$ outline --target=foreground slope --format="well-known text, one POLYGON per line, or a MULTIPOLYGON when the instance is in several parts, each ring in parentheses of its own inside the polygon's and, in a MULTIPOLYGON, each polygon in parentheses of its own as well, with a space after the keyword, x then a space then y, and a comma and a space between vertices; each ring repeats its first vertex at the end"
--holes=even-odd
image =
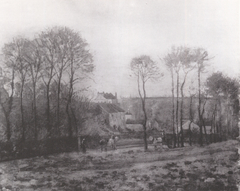
POLYGON ((189 147, 154 151, 151 145, 148 153, 143 151, 142 147, 122 148, 115 151, 110 151, 101 153, 98 149, 89 151, 85 155, 81 153, 67 153, 6 162, 0 163, 0 183, 2 190, 85 190, 122 190, 137 190, 157 190, 184 190, 188 191, 201 190, 232 190, 230 191, 238 190, 237 185, 240 181, 240 176, 238 164, 238 151, 239 143, 236 141, 226 141, 228 142, 217 143, 204 147, 189 147))

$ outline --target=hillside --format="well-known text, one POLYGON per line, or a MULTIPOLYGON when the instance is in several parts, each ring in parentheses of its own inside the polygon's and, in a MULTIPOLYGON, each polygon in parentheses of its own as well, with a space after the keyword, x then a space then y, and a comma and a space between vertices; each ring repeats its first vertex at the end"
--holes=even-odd
POLYGON ((205 147, 188 147, 173 149, 161 149, 155 152, 151 144, 149 147, 149 152, 143 152, 143 147, 139 144, 140 147, 126 147, 134 141, 121 140, 121 147, 117 150, 111 150, 107 152, 100 152, 98 149, 87 151, 87 154, 77 153, 65 153, 40 157, 4 162, 0 163, 0 186, 1 190, 24 190, 28 191, 53 190, 64 191, 77 190, 82 191, 89 190, 120 191, 118 190, 131 191, 157 191, 161 190, 186 191, 217 191, 237 191, 240 180, 238 153, 239 143, 236 141, 230 141, 212 144, 205 147))

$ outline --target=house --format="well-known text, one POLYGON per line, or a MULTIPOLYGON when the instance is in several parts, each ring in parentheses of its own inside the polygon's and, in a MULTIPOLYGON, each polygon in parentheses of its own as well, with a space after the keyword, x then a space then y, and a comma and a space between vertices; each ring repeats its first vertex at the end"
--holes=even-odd
MULTIPOLYGON (((205 126, 206 130, 206 133, 209 134, 214 133, 212 131, 212 127, 210 126, 205 126)), ((203 126, 203 133, 205 133, 204 128, 203 126)))
POLYGON ((116 105, 111 103, 99 103, 97 104, 100 109, 102 114, 105 118, 106 123, 115 130, 116 130, 120 131, 125 129, 126 128, 125 117, 125 111, 123 109, 116 105))
POLYGON ((127 123, 126 128, 128 131, 137 132, 143 132, 143 125, 141 124, 128 124, 127 123))
MULTIPOLYGON (((196 124, 195 123, 190 121, 191 120, 187 120, 183 125, 183 131, 185 131, 185 132, 189 130, 189 124, 190 126, 190 130, 193 132, 199 133, 200 131, 200 127, 196 124)), ((208 134, 209 134, 213 133, 211 131, 211 126, 205 126, 206 130, 207 135, 208 134)), ((181 131, 181 127, 179 125, 178 130, 179 133, 181 131)), ((204 127, 202 127, 202 131, 204 135, 205 134, 204 127)))
POLYGON ((107 103, 118 104, 117 95, 117 93, 115 93, 115 97, 112 93, 107 93, 101 92, 103 93, 98 92, 96 97, 93 101, 93 102, 98 103, 107 103))
MULTIPOLYGON (((189 124, 190 126, 190 130, 193 132, 199 132, 199 128, 200 128, 198 125, 193 122, 192 122, 189 120, 188 120, 183 124, 182 129, 183 127, 183 131, 188 131, 189 129, 189 124)), ((178 127, 178 132, 182 131, 181 130, 181 128, 179 125, 178 127)))
POLYGON ((125 113, 125 120, 127 121, 128 120, 132 120, 133 118, 132 114, 128 111, 128 112, 125 113))
POLYGON ((108 137, 113 134, 118 135, 121 133, 119 132, 125 131, 126 126, 125 119, 125 111, 118 106, 114 104, 110 103, 90 103, 90 108, 87 114, 87 120, 85 120, 83 127, 79 133, 82 135, 88 135, 93 136, 97 135, 103 137, 108 137))

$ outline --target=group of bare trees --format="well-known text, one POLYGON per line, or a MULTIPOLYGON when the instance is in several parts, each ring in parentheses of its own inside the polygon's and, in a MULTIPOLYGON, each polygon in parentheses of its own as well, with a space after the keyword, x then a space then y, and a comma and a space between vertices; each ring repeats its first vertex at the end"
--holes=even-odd
MULTIPOLYGON (((235 120, 230 120, 234 114, 236 119, 238 116, 238 100, 239 84, 237 80, 224 76, 220 73, 212 73, 207 80, 203 80, 203 74, 207 68, 209 62, 212 58, 208 56, 208 52, 202 48, 194 48, 183 46, 178 47, 172 47, 169 53, 162 58, 161 59, 165 64, 170 72, 171 76, 172 107, 171 126, 174 137, 174 147, 179 146, 184 146, 183 122, 186 118, 186 108, 188 108, 188 120, 190 120, 189 129, 190 130, 191 123, 197 123, 199 127, 199 144, 203 146, 204 138, 204 133, 206 136, 206 121, 211 122, 212 127, 211 131, 214 133, 223 134, 224 132, 233 135, 234 130, 233 126, 237 129, 237 124, 233 122, 235 120), (194 73, 195 77, 191 82, 189 86, 189 91, 187 96, 190 103, 184 102, 186 91, 185 85, 190 73, 194 73), (223 124, 225 125, 225 132, 222 128, 223 124), (223 122, 222 118, 225 118, 226 123, 223 122), (209 107, 214 102, 214 107, 209 107), (223 108, 223 103, 227 106, 223 108), (209 116, 213 116, 210 120, 209 116)), ((157 64, 151 60, 149 56, 139 56, 141 57, 134 58, 131 63, 131 69, 137 78, 138 90, 142 106, 142 110, 144 114, 144 121, 143 125, 145 145, 145 150, 147 150, 146 131, 146 122, 148 117, 146 105, 146 83, 148 80, 155 79, 160 76, 160 69, 157 64)))
MULTIPOLYGON (((65 27, 54 27, 35 35, 34 39, 28 39, 21 37, 17 37, 11 42, 5 44, 2 50, 2 60, 0 102, 0 107, 2 111, 1 119, 4 123, 6 128, 6 138, 8 141, 12 139, 36 139, 58 137, 65 135, 71 137, 78 132, 78 127, 84 123, 86 112, 89 105, 89 100, 77 93, 82 91, 85 87, 78 83, 89 78, 89 74, 93 71, 94 67, 92 63, 93 59, 91 54, 87 48, 88 44, 77 32, 65 27), (6 88, 6 92, 1 90, 6 88)), ((203 84, 202 75, 210 58, 206 50, 199 48, 181 47, 173 47, 167 55, 161 59, 170 71, 171 77, 172 97, 171 126, 174 137, 174 148, 178 144, 184 146, 183 124, 185 113, 186 103, 184 102, 186 82, 191 71, 196 71, 196 88, 188 95, 190 101, 188 106, 189 110, 189 120, 198 124, 200 128, 199 144, 203 145, 203 131, 206 133, 205 123, 206 115, 211 116, 212 130, 215 133, 226 133, 234 137, 236 123, 233 116, 238 117, 238 98, 239 84, 237 80, 225 76, 221 73, 213 73, 203 84), (197 99, 197 108, 193 108, 195 103, 194 99, 197 99)), ((151 80, 157 80, 163 76, 161 69, 149 56, 145 55, 131 59, 131 69, 136 77, 143 115, 143 123, 145 150, 148 148, 147 141, 147 124, 148 116, 146 104, 147 93, 146 90, 146 83, 151 80)))
MULTIPOLYGON (((201 75, 204 71, 206 66, 206 62, 210 59, 208 55, 207 51, 201 48, 192 48, 182 46, 178 47, 172 47, 171 52, 166 55, 163 59, 166 65, 171 72, 172 84, 172 117, 173 135, 180 135, 181 139, 181 146, 184 146, 184 140, 183 127, 182 129, 183 123, 183 112, 184 86, 186 82, 187 76, 192 70, 197 70, 197 86, 198 108, 198 122, 200 129, 200 146, 204 142, 202 141, 203 133, 202 129, 203 127, 203 111, 204 107, 202 101, 202 88, 201 75), (180 109, 179 108, 179 91, 181 92, 180 109), (180 132, 178 127, 180 124, 180 132), (176 100, 176 108, 175 105, 175 98, 176 100), (176 90, 176 97, 175 94, 175 88, 176 90), (176 87, 174 84, 176 81, 176 87), (180 118, 178 117, 180 113, 180 118)), ((179 140, 175 138, 174 145, 175 147, 177 142, 179 147, 179 140)), ((179 138, 179 136, 176 137, 179 138)))
POLYGON ((78 33, 66 27, 53 27, 36 35, 33 39, 28 39, 21 37, 17 37, 11 42, 4 45, 2 52, 3 80, 4 86, 7 91, 9 96, 6 100, 0 100, 2 110, 4 114, 4 119, 6 126, 6 138, 9 140, 14 137, 18 139, 37 139, 45 137, 57 137, 64 135, 72 136, 78 124, 75 111, 77 106, 76 101, 82 102, 82 99, 78 92, 85 88, 77 83, 88 78, 88 74, 92 72, 94 68, 92 55, 87 48, 88 44, 78 33))

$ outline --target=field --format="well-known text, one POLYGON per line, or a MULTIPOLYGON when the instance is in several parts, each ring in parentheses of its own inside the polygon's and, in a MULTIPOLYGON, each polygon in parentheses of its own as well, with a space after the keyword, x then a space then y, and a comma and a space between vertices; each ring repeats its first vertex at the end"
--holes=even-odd
MULTIPOLYGON (((125 191, 138 191, 142 190, 147 191, 153 190, 158 191, 164 190, 165 191, 171 190, 176 191, 215 190, 219 191, 224 190, 233 191, 238 190, 238 183, 240 183, 240 175, 238 163, 238 149, 239 145, 238 141, 228 141, 219 143, 215 143, 204 147, 190 146, 182 148, 154 150, 152 145, 149 145, 149 152, 144 152, 142 146, 131 144, 131 140, 120 140, 119 144, 122 145, 116 150, 110 150, 106 152, 102 152, 98 149, 94 150, 88 150, 86 154, 74 152, 51 155, 19 160, 4 162, 0 163, 0 180, 1 190, 35 190, 78 191, 110 190, 125 191)), ((136 144, 142 141, 135 141, 136 144)))

